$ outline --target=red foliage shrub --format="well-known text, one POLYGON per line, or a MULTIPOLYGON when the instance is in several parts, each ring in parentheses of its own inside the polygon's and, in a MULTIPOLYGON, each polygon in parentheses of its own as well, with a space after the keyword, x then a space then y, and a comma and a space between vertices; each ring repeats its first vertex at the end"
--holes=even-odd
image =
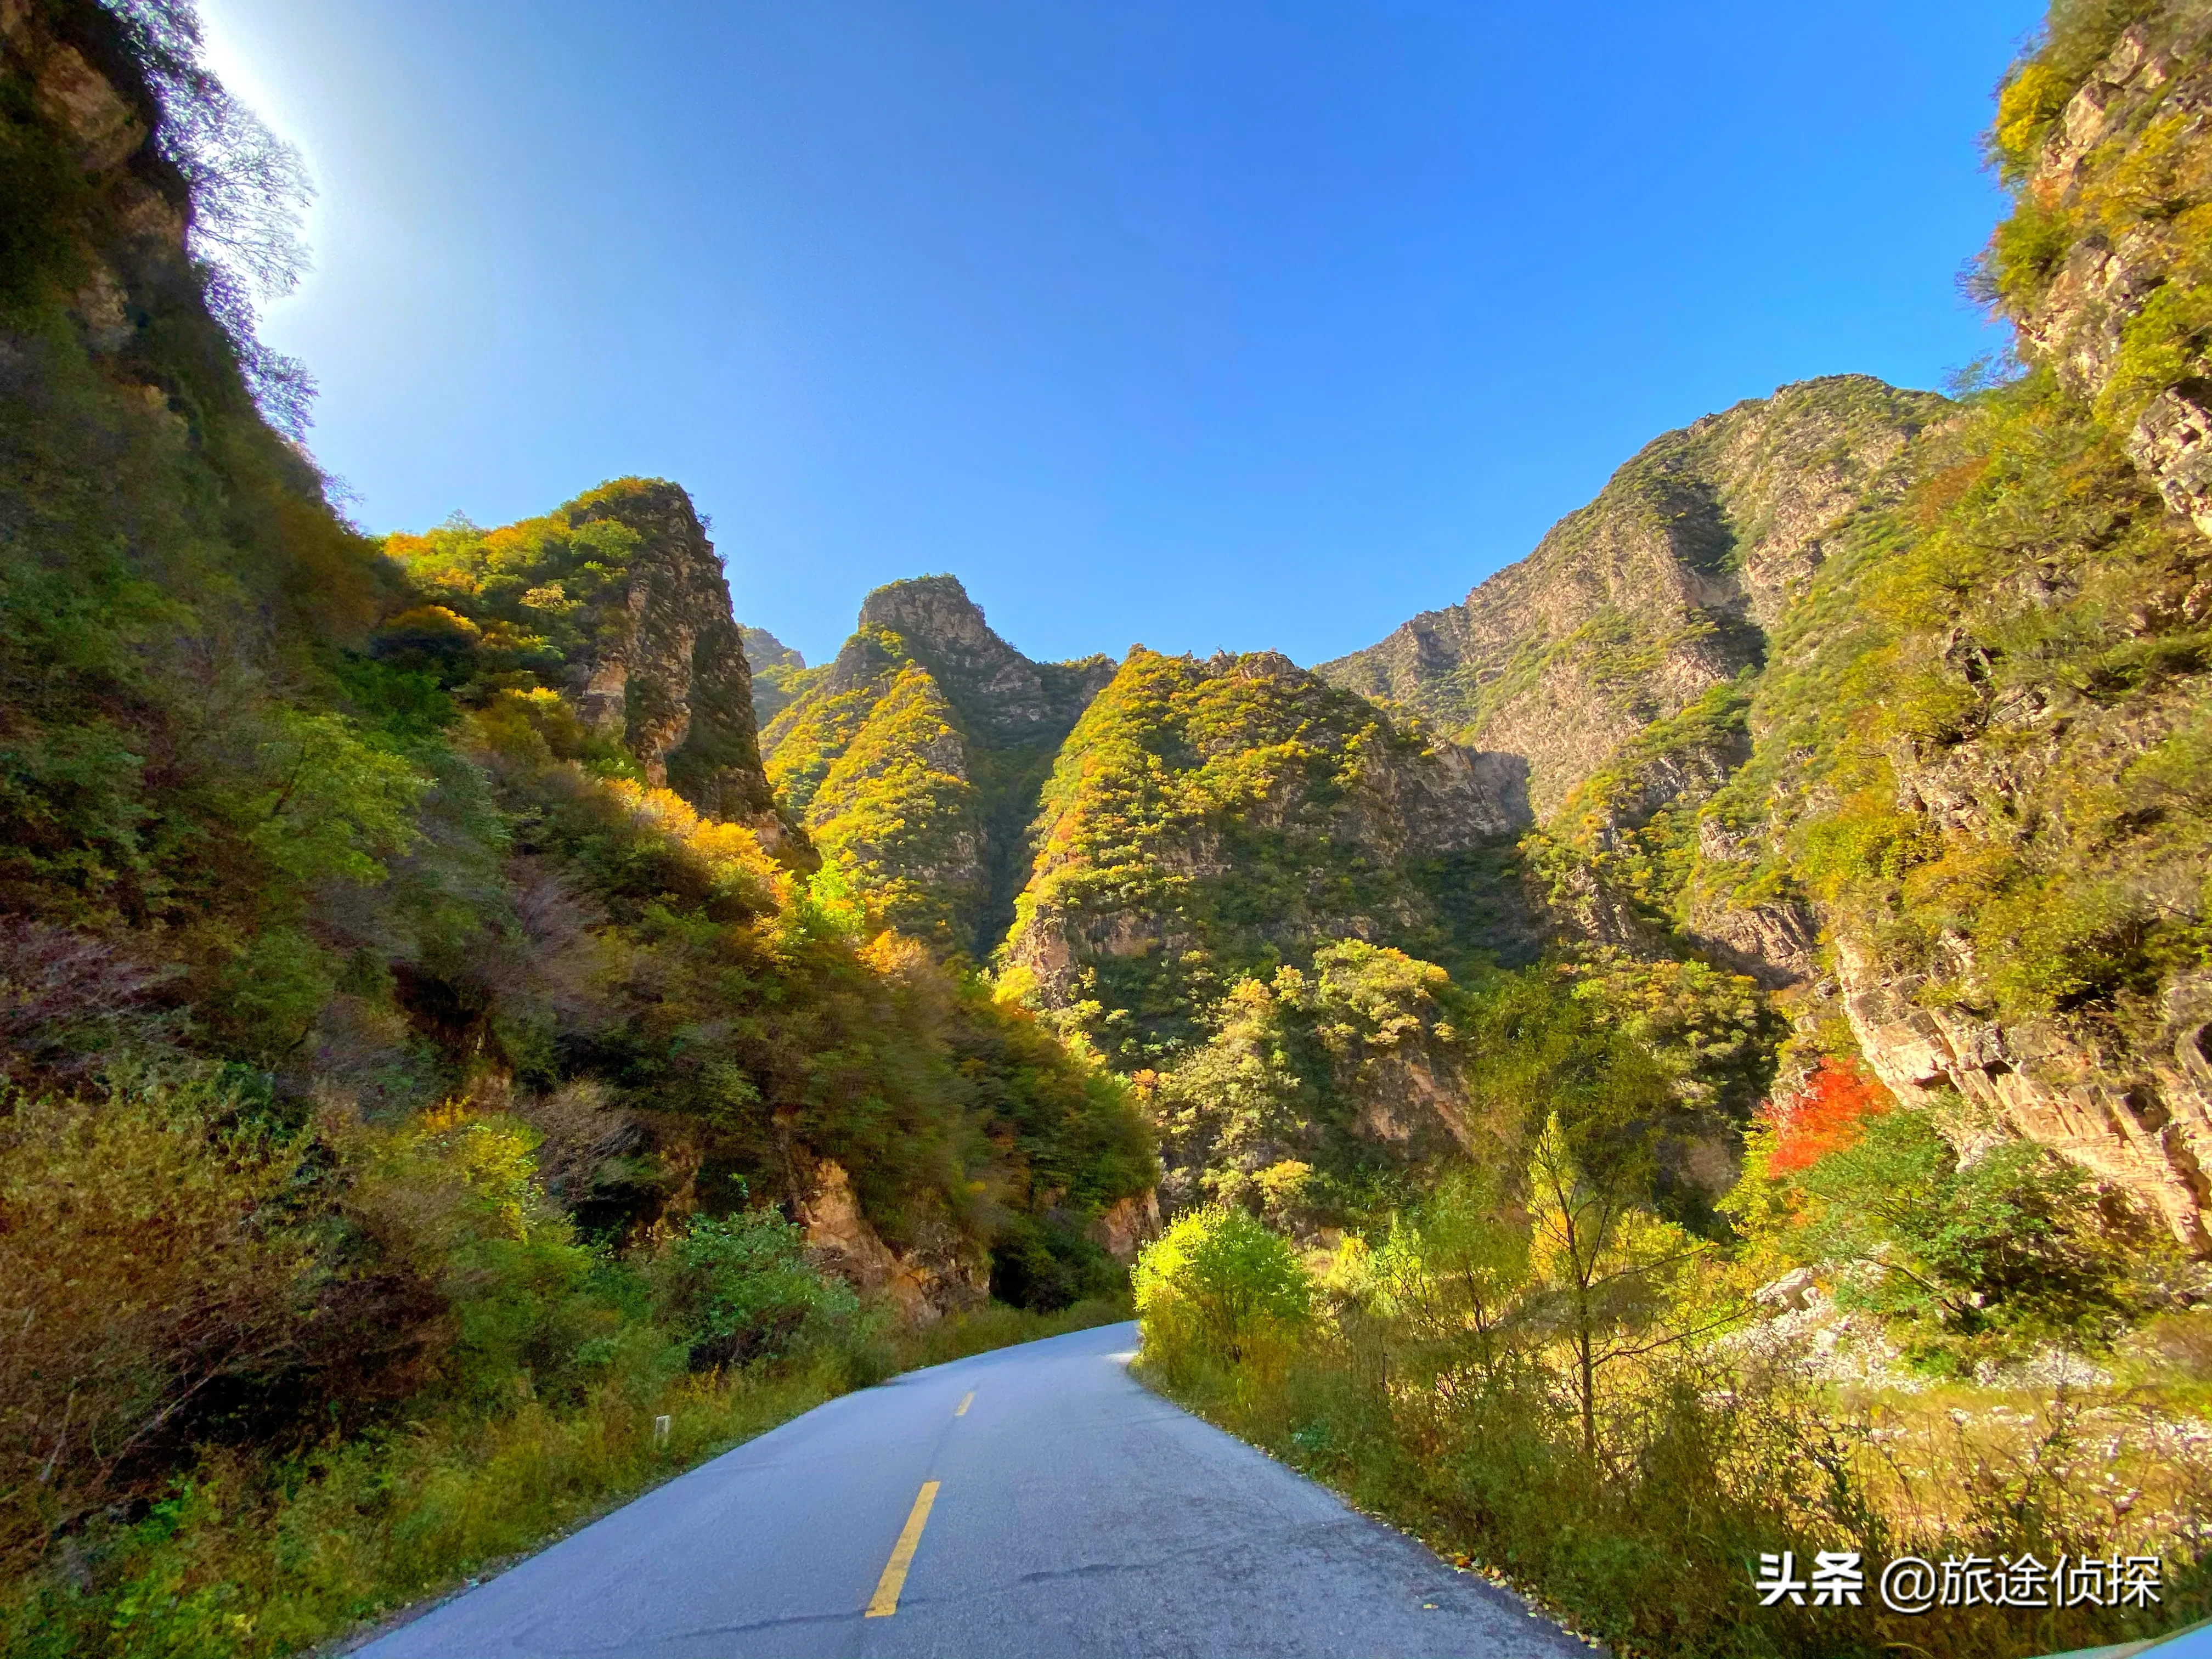
POLYGON ((1765 1109, 1780 1131, 1767 1166, 1771 1174, 1792 1173, 1856 1142, 1864 1119, 1889 1110, 1894 1100, 1880 1081, 1863 1075, 1853 1060, 1825 1055, 1802 1092, 1786 1107, 1771 1103, 1765 1109))

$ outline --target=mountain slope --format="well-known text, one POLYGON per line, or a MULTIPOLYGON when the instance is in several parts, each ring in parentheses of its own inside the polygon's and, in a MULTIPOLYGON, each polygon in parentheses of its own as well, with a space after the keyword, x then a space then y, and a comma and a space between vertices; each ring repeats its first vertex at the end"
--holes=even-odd
POLYGON ((919 1314, 979 1296, 993 1246, 1049 1210, 1068 1239, 1152 1179, 1146 1134, 1124 1096, 1035 1024, 908 951, 871 947, 852 908, 809 878, 816 855, 775 810, 755 732, 750 676, 723 573, 685 492, 665 480, 617 480, 543 517, 490 531, 462 523, 373 542, 331 511, 319 474, 262 416, 270 367, 189 240, 205 206, 173 145, 244 118, 191 103, 220 98, 176 18, 58 0, 0 14, 12 190, 0 299, 0 1066, 32 1091, 87 1089, 99 1075, 245 1075, 290 1133, 323 1119, 391 1129, 441 1112, 529 1120, 544 1152, 537 1176, 571 1216, 613 1237, 659 1236, 691 1217, 766 1199, 805 1217, 838 1194, 842 1230, 905 1274, 919 1314))
POLYGON ((1499 849, 1527 820, 1520 769, 1438 742, 1270 653, 1196 660, 1134 649, 1069 736, 1043 792, 1035 872, 1021 896, 1005 953, 1049 1006, 1076 1008, 1091 1037, 1121 1066, 1152 1066, 1194 1032, 1206 1009, 1243 974, 1266 971, 1345 937, 1421 949, 1457 962, 1486 947, 1511 951, 1520 921, 1512 884, 1487 879, 1499 849))
POLYGON ((1534 811, 1548 817, 1575 784, 1651 721, 1669 718, 1764 659, 1764 633, 1801 589, 1842 525, 1872 506, 1896 499, 1906 479, 1901 463, 1912 436, 1943 411, 1944 400, 1856 375, 1793 385, 1658 438, 1621 467, 1592 503, 1559 521, 1526 559, 1480 584, 1461 605, 1413 618, 1377 645, 1316 667, 1325 680, 1417 709, 1462 744, 1525 757, 1534 811))
POLYGON ((1788 387, 1657 441, 1523 562, 1375 646, 1318 670, 1334 682, 1419 708, 1470 744, 1525 759, 1540 825, 1524 845, 1563 942, 1589 961, 1704 958, 1759 978, 1796 1020, 1782 1101, 1817 1055, 1857 1053, 1902 1099, 1959 1116, 1959 1134, 2021 1134, 2064 1152, 2198 1250, 2212 1190, 2212 924, 2207 921, 2206 737, 2212 339, 2203 224, 2212 211, 2212 18, 2193 3, 2063 6, 2002 93, 1994 147, 2016 204, 1983 262, 1986 293, 2015 323, 2027 373, 1956 404, 1852 376, 1788 387))
POLYGON ((945 949, 986 958, 1000 939, 1030 864, 1025 832, 1052 755, 1113 668, 1103 656, 1068 664, 1035 664, 997 636, 954 578, 941 576, 891 584, 867 596, 855 631, 830 665, 810 672, 764 734, 769 775, 783 802, 891 924, 945 949))

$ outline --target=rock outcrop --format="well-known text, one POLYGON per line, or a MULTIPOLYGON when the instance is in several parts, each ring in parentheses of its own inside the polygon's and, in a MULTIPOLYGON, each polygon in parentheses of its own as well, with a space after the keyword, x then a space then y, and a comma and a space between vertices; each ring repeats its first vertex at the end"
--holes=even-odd
POLYGON ((902 1253, 892 1249, 866 1219, 851 1188, 848 1173, 837 1163, 825 1160, 817 1166, 813 1195, 798 1206, 811 1250, 825 1270, 837 1273, 864 1294, 887 1296, 904 1325, 926 1327, 949 1314, 980 1308, 989 1297, 989 1260, 974 1243, 947 1231, 902 1253))
POLYGON ((1995 283, 2017 320, 2022 355, 2051 366, 2067 388, 2095 403, 2171 508, 2212 536, 2212 355, 2198 313, 2212 265, 2206 225, 2212 214, 2212 176, 2203 163, 2212 113, 2212 22, 2197 5, 2169 3, 2124 29, 2077 79, 2048 51, 2025 67, 2007 88, 1998 127, 2001 159, 2023 175, 2021 209, 1992 249, 1995 283))
POLYGON ((1931 1104, 1946 1090, 1976 1102, 2022 1135, 2064 1153, 2112 1187, 2129 1192, 2185 1243, 2203 1253, 2212 1246, 2205 1221, 2212 1183, 2212 973, 2185 975, 2165 991, 2159 1029, 2148 1042, 2100 1044, 2055 1020, 2006 1023, 1915 1000, 1923 980, 1890 969, 1864 945, 1846 941, 1838 953, 1842 1000, 1861 1051, 1881 1080, 1908 1103, 1931 1104))
POLYGON ((1142 1246, 1160 1233, 1163 1224, 1156 1190, 1149 1190, 1141 1195, 1121 1198, 1089 1224, 1087 1236, 1117 1261, 1126 1264, 1133 1262, 1142 1246))
POLYGON ((70 161, 82 174, 81 187, 50 202, 34 199, 11 201, 11 209, 28 213, 69 204, 69 222, 45 228, 69 236, 93 256, 71 307, 93 349, 111 354, 123 350, 160 308, 194 286, 185 264, 187 233, 194 208, 185 175, 152 142, 160 113, 157 101, 116 20, 90 3, 43 7, 24 0, 0 0, 0 63, 11 85, 27 88, 37 114, 63 137, 70 161))
POLYGON ((635 535, 624 580, 594 603, 602 614, 592 653, 569 664, 570 688, 588 724, 605 735, 619 738, 637 758, 650 783, 673 789, 706 815, 769 828, 774 824, 773 797, 761 763, 754 720, 751 672, 722 566, 684 489, 661 481, 625 480, 590 493, 563 510, 573 524, 612 521, 635 535))

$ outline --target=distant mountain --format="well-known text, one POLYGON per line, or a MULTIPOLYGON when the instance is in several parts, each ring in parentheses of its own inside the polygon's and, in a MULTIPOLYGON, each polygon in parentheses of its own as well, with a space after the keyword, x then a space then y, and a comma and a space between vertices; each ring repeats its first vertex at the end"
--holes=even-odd
POLYGON ((803 684, 806 666, 799 652, 785 646, 765 629, 740 625, 739 630, 752 676, 752 698, 757 726, 763 727, 793 699, 803 684))
POLYGON ((748 660, 757 678, 764 669, 773 667, 802 670, 806 666, 799 651, 785 646, 767 629, 742 624, 739 628, 748 660))
POLYGON ((1898 500, 1910 477, 1906 455, 1913 437, 1948 408, 1944 398, 1849 374, 1791 386, 1656 438, 1620 469, 1596 498, 1556 525, 1528 557, 1481 583, 1460 605, 1414 617, 1376 645, 1316 668, 1330 682, 1419 711, 1461 743, 1522 757, 1528 763, 1530 800, 1540 816, 1555 811, 1573 787, 1651 721, 1668 718, 1765 660, 1766 634, 1856 516, 1898 500))

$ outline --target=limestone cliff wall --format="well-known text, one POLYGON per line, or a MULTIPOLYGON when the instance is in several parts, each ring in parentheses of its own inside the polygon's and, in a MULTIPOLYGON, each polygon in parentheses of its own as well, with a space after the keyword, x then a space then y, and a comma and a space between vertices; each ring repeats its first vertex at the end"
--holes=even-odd
POLYGON ((2048 52, 2016 77, 2006 97, 2014 121, 2033 131, 2035 100, 2063 101, 2026 151, 2005 158, 2024 171, 2021 209, 2008 229, 2057 240, 2063 254, 2032 262, 2005 258, 2004 233, 1999 236, 1997 282, 2018 325, 2022 355, 2050 364, 2069 388, 2095 402, 2125 434, 2130 453, 2172 509, 2212 536, 2212 341, 2195 316, 2212 270, 2212 15, 2186 2, 2163 5, 2118 34, 2075 83, 2048 52))
POLYGON ((1908 1103, 1929 1104, 1946 1089, 1986 1107, 2018 1133, 2065 1154, 2165 1221, 2178 1239, 2201 1251, 2212 1245, 2204 1215, 2212 1191, 2205 1172, 2212 1159, 2212 973, 2187 974, 2165 990, 2157 1034, 2142 1043, 2100 1044, 2055 1020, 2005 1024, 1916 1000, 1919 976, 1897 974, 1863 945, 1846 941, 1837 955, 1842 1000, 1862 1052, 1881 1080, 1908 1103))

